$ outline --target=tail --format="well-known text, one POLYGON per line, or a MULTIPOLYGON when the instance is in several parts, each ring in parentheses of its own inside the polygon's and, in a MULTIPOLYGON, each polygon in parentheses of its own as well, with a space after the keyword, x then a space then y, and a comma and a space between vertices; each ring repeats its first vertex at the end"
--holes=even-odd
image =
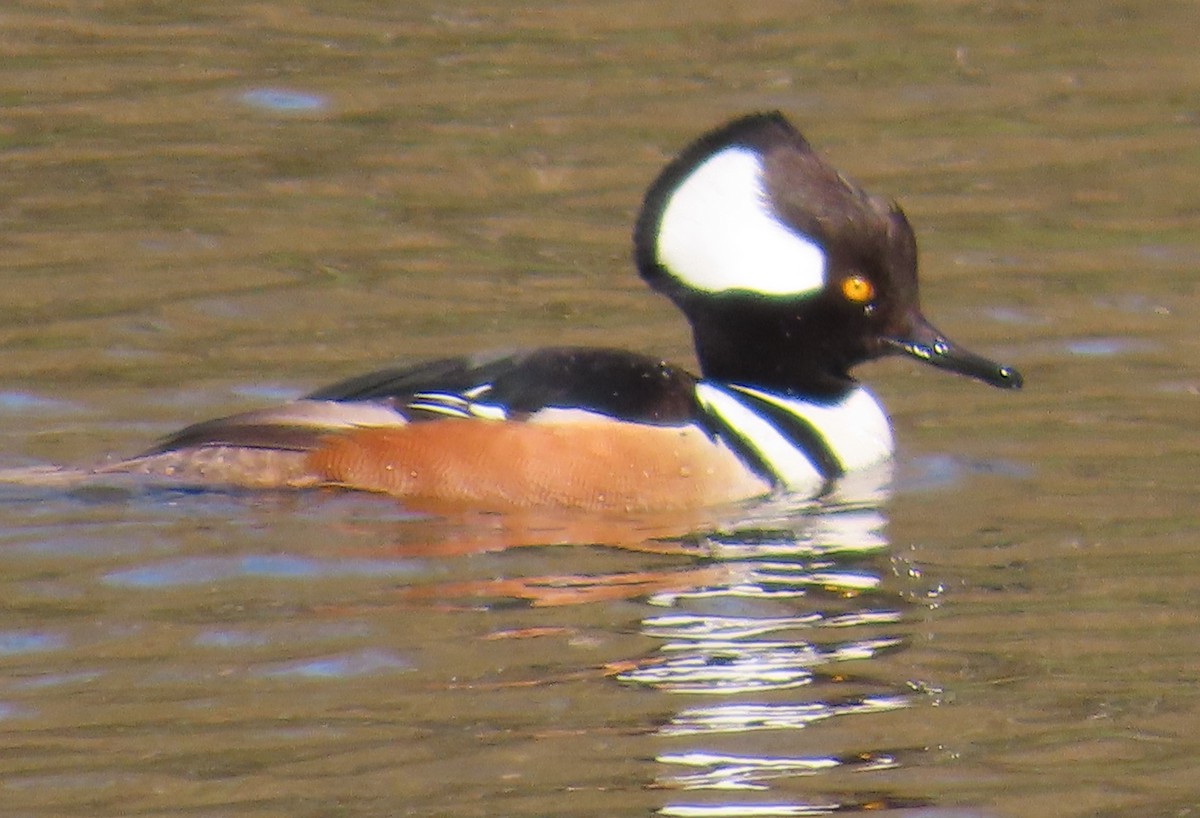
POLYGON ((307 453, 231 446, 204 446, 113 461, 89 468, 49 466, 0 468, 0 487, 22 487, 73 491, 78 489, 107 488, 185 487, 194 489, 239 488, 259 489, 306 488, 322 484, 321 478, 307 467, 305 459, 307 453))
POLYGON ((31 466, 24 467, 0 468, 0 486, 20 486, 46 488, 71 489, 85 485, 99 473, 94 469, 51 466, 31 466))

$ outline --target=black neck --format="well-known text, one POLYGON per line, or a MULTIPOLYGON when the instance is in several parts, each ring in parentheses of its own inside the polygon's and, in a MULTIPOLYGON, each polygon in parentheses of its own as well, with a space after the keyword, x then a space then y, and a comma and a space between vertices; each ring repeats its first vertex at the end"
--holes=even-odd
POLYGON ((703 376, 710 379, 756 387, 779 394, 831 402, 842 398, 858 384, 848 373, 849 364, 860 359, 846 345, 848 340, 835 321, 825 321, 811 313, 800 315, 796 309, 741 297, 713 299, 709 294, 705 302, 689 304, 684 308, 692 323, 696 351, 703 376))

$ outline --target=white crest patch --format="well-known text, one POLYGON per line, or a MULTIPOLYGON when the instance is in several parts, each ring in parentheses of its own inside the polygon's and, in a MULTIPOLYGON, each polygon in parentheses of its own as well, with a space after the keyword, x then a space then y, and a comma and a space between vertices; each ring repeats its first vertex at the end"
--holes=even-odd
POLYGON ((657 246, 659 262, 686 285, 708 292, 739 290, 772 295, 801 295, 822 289, 825 280, 826 254, 815 241, 788 228, 772 214, 762 182, 763 169, 759 155, 746 148, 727 148, 702 162, 670 196, 660 222, 657 246))

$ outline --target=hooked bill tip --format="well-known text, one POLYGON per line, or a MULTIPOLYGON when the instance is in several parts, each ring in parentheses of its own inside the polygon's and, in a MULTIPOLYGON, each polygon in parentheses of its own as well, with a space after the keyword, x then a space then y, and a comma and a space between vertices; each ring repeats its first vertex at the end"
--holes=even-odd
POLYGON ((1023 377, 1018 370, 1009 366, 1000 366, 997 371, 997 378, 993 383, 997 386, 1004 388, 1019 389, 1023 388, 1023 377))
POLYGON ((940 334, 935 334, 930 342, 889 338, 884 341, 894 349, 935 367, 966 376, 999 388, 1020 389, 1023 385, 1023 377, 1015 368, 998 363, 955 346, 940 334))

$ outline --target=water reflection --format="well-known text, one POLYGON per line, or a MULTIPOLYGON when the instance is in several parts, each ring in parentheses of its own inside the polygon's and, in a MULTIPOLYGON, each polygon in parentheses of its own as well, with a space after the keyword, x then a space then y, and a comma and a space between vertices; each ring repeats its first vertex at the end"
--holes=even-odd
MULTIPOLYGON (((896 801, 883 777, 893 770, 927 763, 927 750, 895 742, 895 730, 870 728, 870 722, 929 702, 907 673, 878 663, 905 650, 914 606, 895 587, 880 482, 867 490, 818 503, 781 501, 699 514, 588 517, 572 512, 436 513, 406 509, 386 498, 354 493, 258 494, 171 491, 135 484, 85 492, 23 489, 0 494, 13 514, 27 509, 25 528, 5 538, 9 560, 63 562, 64 576, 26 591, 57 595, 82 582, 96 598, 136 615, 119 628, 82 620, 40 629, 15 627, 0 636, 0 652, 17 657, 81 655, 84 670, 111 684, 119 674, 101 657, 115 646, 134 652, 151 631, 163 642, 130 690, 137 698, 188 696, 195 685, 235 710, 258 698, 261 685, 286 685, 294 694, 355 709, 357 686, 405 700, 404 714, 445 707, 450 711, 433 718, 441 754, 472 754, 476 738, 441 736, 471 711, 483 730, 535 745, 549 735, 570 735, 555 750, 569 758, 575 743, 618 735, 638 761, 622 779, 664 815, 801 814, 925 804, 925 800, 896 801), (87 550, 32 523, 48 495, 90 520, 131 519, 136 525, 103 524, 120 539, 87 537, 87 550), (193 543, 164 536, 179 521, 207 521, 214 531, 193 543), (605 703, 592 711, 570 704, 573 685, 605 703)), ((587 788, 592 768, 567 764, 557 771, 562 784, 587 788)), ((43 670, 31 675, 67 692, 81 683, 43 670)), ((378 745, 392 766, 405 763, 390 734, 378 745)), ((14 708, 35 693, 12 690, 14 708)))
MULTIPOLYGON (((885 587, 883 572, 892 569, 878 483, 873 492, 822 503, 767 503, 710 514, 604 517, 552 512, 428 514, 406 511, 385 498, 329 493, 254 496, 169 492, 135 486, 109 492, 80 507, 161 520, 198 519, 232 505, 280 526, 284 510, 298 530, 313 526, 339 535, 339 549, 261 551, 245 540, 236 549, 158 550, 153 525, 140 528, 148 543, 128 551, 129 560, 94 572, 96 591, 166 611, 215 587, 229 590, 246 616, 205 618, 170 638, 181 653, 149 677, 187 685, 209 678, 215 661, 226 693, 257 684, 390 684, 397 679, 442 695, 501 696, 522 691, 529 708, 566 682, 605 687, 622 701, 645 690, 662 700, 625 728, 645 762, 633 785, 662 800, 654 806, 664 815, 817 814, 854 808, 899 806, 875 776, 921 756, 922 749, 873 744, 861 722, 914 706, 927 697, 906 680, 873 671, 871 660, 903 650, 907 599, 885 587), (479 622, 486 634, 471 650, 431 662, 427 645, 380 637, 380 622, 400 621, 417 633, 452 622, 450 633, 469 633, 472 617, 487 612, 479 622), (545 646, 597 639, 614 646, 617 634, 632 631, 639 637, 632 647, 605 653, 596 663, 539 664, 545 646), (351 603, 336 589, 347 582, 375 590, 351 603), (641 610, 633 627, 614 626, 611 617, 626 609, 641 610), (835 726, 849 719, 857 726, 849 732, 835 726), (470 653, 484 654, 476 667, 470 653)), ((14 654, 64 650, 65 638, 55 631, 12 630, 0 639, 0 648, 14 654)), ((44 532, 9 539, 12 556, 46 554, 44 532)), ((604 731, 588 717, 573 713, 562 729, 604 731)), ((517 722, 536 736, 556 722, 530 717, 517 722)), ((84 627, 71 640, 112 640, 84 627)), ((242 539, 253 538, 252 527, 238 526, 242 539)))
POLYGON ((319 94, 270 88, 257 88, 244 92, 239 99, 245 104, 252 107, 274 112, 304 112, 319 111, 327 107, 329 103, 328 98, 319 94))
MULTIPOLYGON (((832 507, 794 518, 789 525, 745 528, 708 537, 710 559, 723 567, 723 580, 651 596, 650 602, 671 612, 644 619, 641 631, 662 641, 658 651, 618 675, 621 681, 666 693, 715 701, 681 707, 656 732, 663 741, 656 786, 706 796, 672 800, 661 809, 667 815, 762 814, 763 804, 745 801, 732 793, 771 792, 773 783, 838 771, 864 772, 895 767, 898 758, 886 748, 862 747, 850 752, 780 753, 778 748, 798 746, 788 737, 818 722, 849 716, 862 716, 909 707, 913 694, 909 687, 855 678, 842 663, 868 659, 903 643, 885 627, 902 619, 901 600, 880 591, 881 578, 871 558, 886 548, 883 514, 875 507, 832 507), (773 739, 758 746, 749 736, 771 732, 773 739)), ((879 802, 875 794, 842 795, 771 802, 771 814, 818 814, 879 802)))
MULTIPOLYGON (((516 576, 430 584, 398 592, 405 601, 463 598, 502 607, 505 600, 520 600, 534 606, 559 606, 638 598, 659 611, 640 620, 637 631, 658 645, 647 653, 609 662, 603 670, 618 683, 670 697, 667 711, 651 729, 656 767, 647 781, 652 790, 688 794, 668 797, 657 807, 663 815, 815 815, 850 809, 912 807, 926 801, 883 796, 880 784, 865 776, 858 786, 839 785, 816 795, 798 782, 848 773, 856 775, 894 769, 922 749, 877 746, 827 746, 797 738, 815 725, 849 718, 862 719, 911 707, 926 695, 907 681, 876 678, 862 662, 905 647, 896 629, 903 621, 908 603, 900 594, 884 590, 882 572, 887 566, 886 518, 878 501, 765 506, 699 533, 668 535, 645 520, 625 520, 623 535, 611 519, 604 532, 613 544, 675 558, 659 570, 516 576)), ((539 526, 526 519, 514 544, 532 544, 537 534, 554 538, 555 526, 543 518, 539 526)), ((504 638, 545 634, 545 620, 536 633, 505 633, 504 638)), ((513 536, 518 529, 511 520, 497 530, 513 536)), ((584 534, 577 519, 570 533, 584 534)))

